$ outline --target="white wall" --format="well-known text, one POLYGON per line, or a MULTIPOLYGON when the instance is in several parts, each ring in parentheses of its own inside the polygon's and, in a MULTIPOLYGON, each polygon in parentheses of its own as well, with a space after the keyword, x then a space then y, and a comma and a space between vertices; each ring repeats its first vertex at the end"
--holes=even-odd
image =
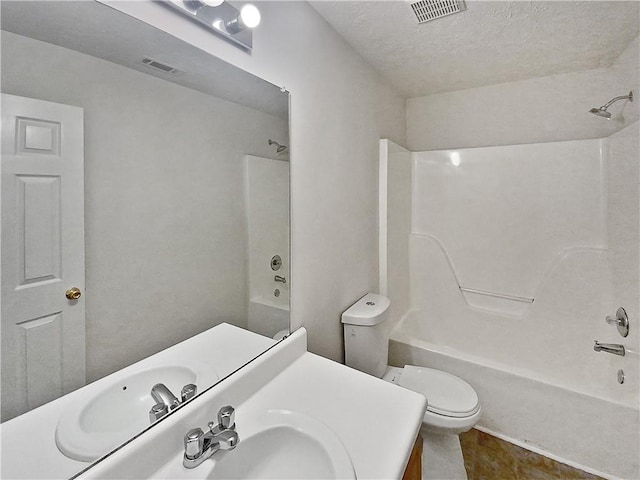
POLYGON ((338 360, 343 358, 341 313, 364 294, 377 289, 377 182, 378 138, 389 138, 401 144, 405 143, 405 125, 404 103, 342 38, 305 2, 258 2, 263 17, 260 26, 254 31, 253 52, 248 54, 220 40, 208 32, 165 8, 150 2, 119 2, 110 0, 104 2, 127 12, 273 83, 286 87, 291 93, 291 130, 292 236, 291 309, 293 330, 304 325, 308 330, 310 351, 338 360))
POLYGON ((518 144, 606 137, 640 118, 640 43, 637 37, 613 64, 611 68, 564 74, 493 85, 410 99, 407 100, 407 145, 410 150, 415 151, 518 144), (636 97, 633 103, 619 101, 608 110, 614 114, 610 122, 587 112, 590 108, 600 106, 616 96, 627 94, 632 89, 636 97))
POLYGON ((248 300, 243 153, 271 154, 267 138, 286 138, 288 126, 286 121, 86 55, 2 31, 2 92, 84 107, 85 111, 85 158, 87 381, 92 381, 221 322, 246 326, 248 300))

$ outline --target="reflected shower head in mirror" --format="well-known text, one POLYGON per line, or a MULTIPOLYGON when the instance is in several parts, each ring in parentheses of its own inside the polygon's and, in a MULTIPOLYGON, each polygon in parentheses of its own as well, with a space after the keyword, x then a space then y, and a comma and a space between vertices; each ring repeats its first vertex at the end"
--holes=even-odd
POLYGON ((612 115, 607 110, 612 104, 620 100, 625 100, 633 101, 633 93, 632 91, 627 95, 619 96, 614 98, 602 106, 598 108, 592 108, 589 112, 600 117, 605 118, 610 120, 612 115))
POLYGON ((276 142, 271 139, 269 139, 268 142, 269 145, 276 145, 277 149, 276 152, 279 153, 285 152, 288 148, 286 145, 282 145, 276 142))

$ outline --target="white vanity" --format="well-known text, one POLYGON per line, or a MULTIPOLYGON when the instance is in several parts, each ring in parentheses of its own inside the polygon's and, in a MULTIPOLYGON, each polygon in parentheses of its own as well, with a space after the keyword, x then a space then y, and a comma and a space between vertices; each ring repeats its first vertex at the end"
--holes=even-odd
MULTIPOLYGON (((1 425, 2 445, 1 478, 67 478, 79 473, 78 478, 164 478, 169 479, 212 478, 401 478, 419 430, 426 405, 425 397, 308 352, 306 332, 303 328, 277 344, 271 339, 228 324, 222 324, 1 425), (209 422, 216 422, 216 413, 226 404, 234 407, 238 444, 234 450, 217 452, 193 469, 183 467, 184 435, 196 426, 206 430, 209 422), (175 368, 194 373, 195 384, 211 385, 219 378, 232 375, 156 422, 152 428, 137 436, 149 423, 147 412, 154 402, 146 391, 141 393, 137 382, 155 383, 165 381, 172 390, 176 389, 169 378, 175 368), (75 432, 81 436, 74 442, 78 449, 103 448, 105 454, 130 437, 135 437, 91 467, 91 460, 79 461, 61 453, 60 428, 70 417, 76 420, 75 432), (38 461, 28 461, 34 442, 36 437, 38 445, 38 461), (118 433, 118 427, 128 425, 136 430, 118 433), (127 395, 128 391, 136 392, 133 398, 127 395)), ((178 375, 178 385, 184 380, 178 375)))
POLYGON ((274 478, 401 478, 419 430, 427 401, 422 395, 405 390, 306 351, 306 330, 300 329, 224 381, 220 383, 160 421, 154 428, 130 442, 79 476, 86 479, 122 478, 274 478), (239 440, 235 450, 219 451, 196 467, 191 469, 183 467, 184 435, 194 427, 205 428, 210 421, 216 422, 216 414, 225 404, 235 407, 235 422, 239 440))

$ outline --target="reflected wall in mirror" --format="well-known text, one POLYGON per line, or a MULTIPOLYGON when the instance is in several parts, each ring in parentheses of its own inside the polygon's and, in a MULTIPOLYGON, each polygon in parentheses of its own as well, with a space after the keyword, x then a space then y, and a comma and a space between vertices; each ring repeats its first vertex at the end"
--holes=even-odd
POLYGON ((269 140, 288 146, 288 94, 275 86, 223 62, 159 30, 96 2, 2 1, 2 126, 2 422, 10 419, 223 322, 252 330, 272 338, 289 330, 289 149, 279 150, 269 140), (272 270, 271 260, 277 254, 283 261, 278 271, 272 270))

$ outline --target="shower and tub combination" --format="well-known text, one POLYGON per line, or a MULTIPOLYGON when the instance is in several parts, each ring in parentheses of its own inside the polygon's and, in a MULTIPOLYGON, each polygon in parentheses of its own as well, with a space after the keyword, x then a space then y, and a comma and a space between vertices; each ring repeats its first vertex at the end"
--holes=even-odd
MULTIPOLYGON (((289 162, 284 160, 247 155, 244 157, 247 209, 249 290, 248 327, 253 331, 271 337, 279 339, 288 334, 290 289, 289 240, 289 162)), ((285 154, 288 148, 269 139, 267 144, 276 146, 276 155, 285 154)))
MULTIPOLYGON (((443 370, 466 380, 477 392, 484 411, 477 429, 575 467, 610 478, 639 478, 638 462, 640 417, 638 409, 640 369, 639 254, 639 214, 638 121, 605 138, 414 152, 386 140, 380 142, 380 291, 391 299, 389 364, 401 367, 410 364, 443 370)), ((632 92, 590 112, 610 119, 610 107, 619 100, 634 101, 632 92)))

